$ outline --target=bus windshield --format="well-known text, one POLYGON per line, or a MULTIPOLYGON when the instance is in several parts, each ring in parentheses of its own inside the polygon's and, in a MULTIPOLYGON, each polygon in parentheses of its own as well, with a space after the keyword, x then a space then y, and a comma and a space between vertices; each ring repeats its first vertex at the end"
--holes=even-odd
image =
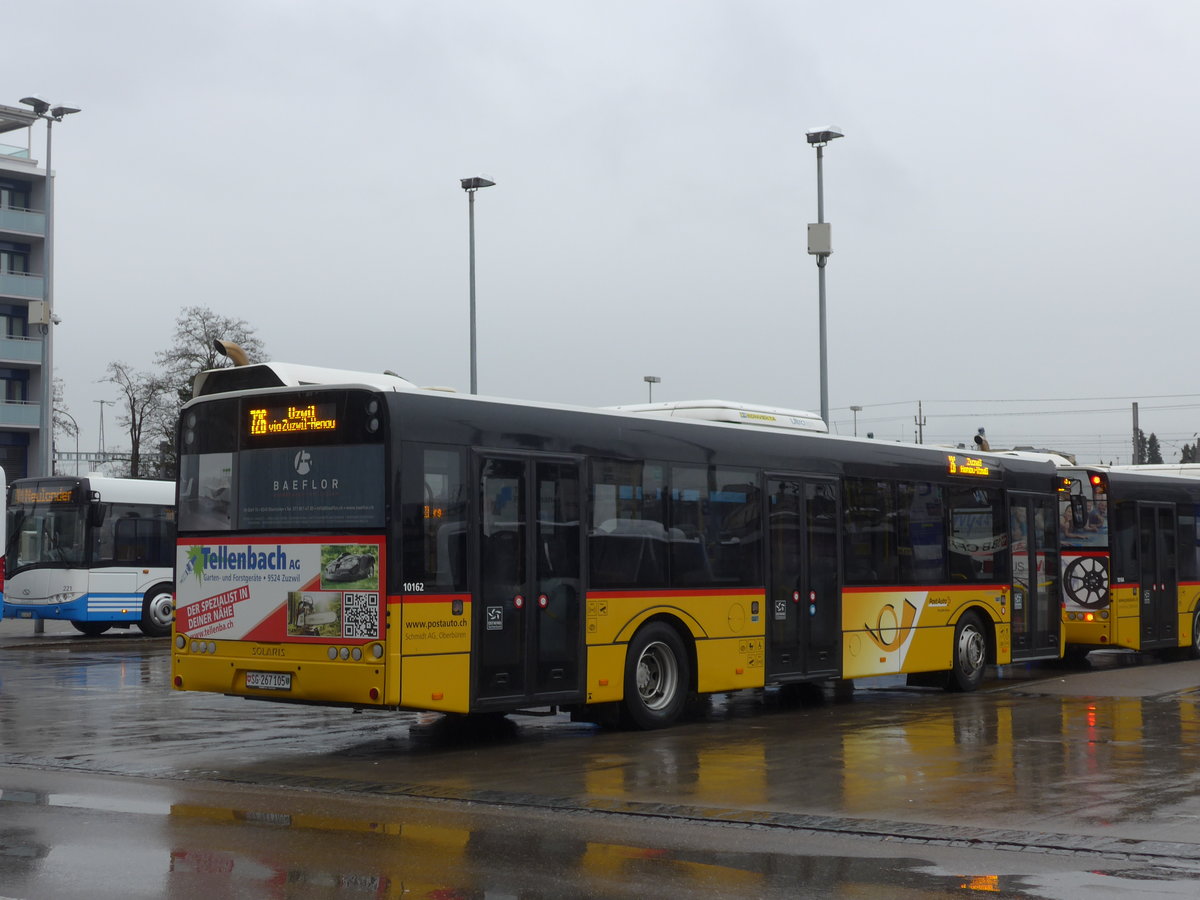
POLYGON ((10 576, 21 568, 37 565, 82 565, 85 559, 86 507, 71 501, 71 491, 65 491, 46 499, 34 497, 23 503, 19 497, 10 503, 7 516, 9 541, 6 549, 7 569, 10 576), (60 499, 64 494, 68 496, 67 500, 60 499))

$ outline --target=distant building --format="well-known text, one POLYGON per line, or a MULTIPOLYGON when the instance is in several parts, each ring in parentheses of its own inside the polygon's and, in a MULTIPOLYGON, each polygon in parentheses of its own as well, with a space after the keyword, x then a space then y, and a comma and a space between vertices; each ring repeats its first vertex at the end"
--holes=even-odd
POLYGON ((38 121, 31 111, 0 105, 0 462, 9 480, 31 474, 41 474, 42 443, 40 399, 43 385, 42 326, 30 325, 30 304, 44 300, 46 225, 46 172, 31 155, 32 125, 38 121))

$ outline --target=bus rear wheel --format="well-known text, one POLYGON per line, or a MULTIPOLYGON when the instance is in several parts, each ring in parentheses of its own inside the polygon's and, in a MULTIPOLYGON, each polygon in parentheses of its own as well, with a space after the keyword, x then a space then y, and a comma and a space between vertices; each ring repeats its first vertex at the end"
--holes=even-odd
POLYGON ((159 585, 149 591, 144 597, 142 613, 138 626, 142 633, 150 637, 162 637, 170 635, 174 614, 174 598, 172 585, 159 585))
POLYGON ((78 631, 87 636, 92 637, 98 636, 106 632, 112 627, 110 623, 71 620, 71 625, 78 631))
POLYGON ((1196 609, 1193 618, 1192 640, 1189 650, 1189 654, 1192 659, 1200 659, 1200 608, 1196 609))
POLYGON ((675 630, 660 622, 653 622, 639 630, 629 645, 625 666, 623 713, 628 724, 646 730, 666 727, 677 720, 684 708, 690 684, 690 666, 683 642, 675 630))
POLYGON ((947 690, 957 692, 973 692, 982 683, 987 663, 987 640, 982 621, 976 613, 967 613, 959 621, 955 629, 952 667, 948 674, 946 686, 947 690))

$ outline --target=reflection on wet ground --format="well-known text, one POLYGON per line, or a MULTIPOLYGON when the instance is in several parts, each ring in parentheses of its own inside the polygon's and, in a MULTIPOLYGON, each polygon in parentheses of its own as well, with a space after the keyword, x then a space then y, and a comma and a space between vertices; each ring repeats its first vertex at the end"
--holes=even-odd
MULTIPOLYGON (((179 828, 243 827, 302 836, 278 842, 281 859, 210 837, 195 843, 171 838, 170 882, 221 896, 214 884, 298 884, 387 896, 415 885, 460 896, 511 884, 516 894, 532 889, 520 877, 546 859, 576 891, 598 872, 650 889, 669 871, 680 885, 716 885, 730 897, 750 888, 765 895, 817 878, 844 884, 914 886, 936 891, 995 891, 1030 896, 1060 896, 1049 881, 1032 894, 1031 882, 1000 874, 964 876, 936 872, 916 857, 934 846, 1086 856, 1112 887, 1125 872, 1174 884, 1194 878, 1200 849, 1200 706, 1195 690, 1200 662, 1150 666, 1128 654, 1097 658, 1091 671, 1127 685, 1140 678, 1149 686, 1128 696, 1055 691, 1074 674, 1057 668, 1006 670, 980 694, 952 696, 886 679, 861 683, 851 703, 834 703, 829 692, 768 690, 713 697, 678 728, 647 734, 611 732, 555 717, 462 719, 432 715, 296 707, 169 691, 167 649, 89 645, 4 652, 0 676, 0 763, 26 771, 97 772, 290 790, 389 802, 463 801, 453 808, 549 812, 571 825, 521 835, 440 814, 412 820, 377 808, 368 816, 297 810, 294 799, 283 806, 101 797, 59 788, 38 799, 20 784, 0 784, 0 811, 31 807, 166 820, 179 828), (659 830, 664 824, 697 829, 737 825, 742 835, 788 835, 803 846, 828 838, 866 838, 899 854, 888 860, 798 855, 748 846, 737 851, 658 840, 627 841, 585 832, 659 830), (461 882, 434 879, 448 861, 469 875, 461 882), (383 860, 353 871, 346 860, 383 860)), ((19 827, 0 825, 0 874, 46 857, 50 843, 19 827)))

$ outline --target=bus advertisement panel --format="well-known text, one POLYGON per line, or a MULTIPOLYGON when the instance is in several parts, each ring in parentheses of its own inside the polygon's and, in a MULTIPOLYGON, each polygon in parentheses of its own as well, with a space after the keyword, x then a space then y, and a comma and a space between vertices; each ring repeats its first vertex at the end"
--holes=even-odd
POLYGON ((328 539, 291 537, 179 541, 177 556, 178 572, 176 630, 192 638, 276 642, 310 642, 331 639, 354 644, 380 639, 383 629, 380 586, 383 573, 383 542, 377 537, 355 536, 332 542, 328 539))

